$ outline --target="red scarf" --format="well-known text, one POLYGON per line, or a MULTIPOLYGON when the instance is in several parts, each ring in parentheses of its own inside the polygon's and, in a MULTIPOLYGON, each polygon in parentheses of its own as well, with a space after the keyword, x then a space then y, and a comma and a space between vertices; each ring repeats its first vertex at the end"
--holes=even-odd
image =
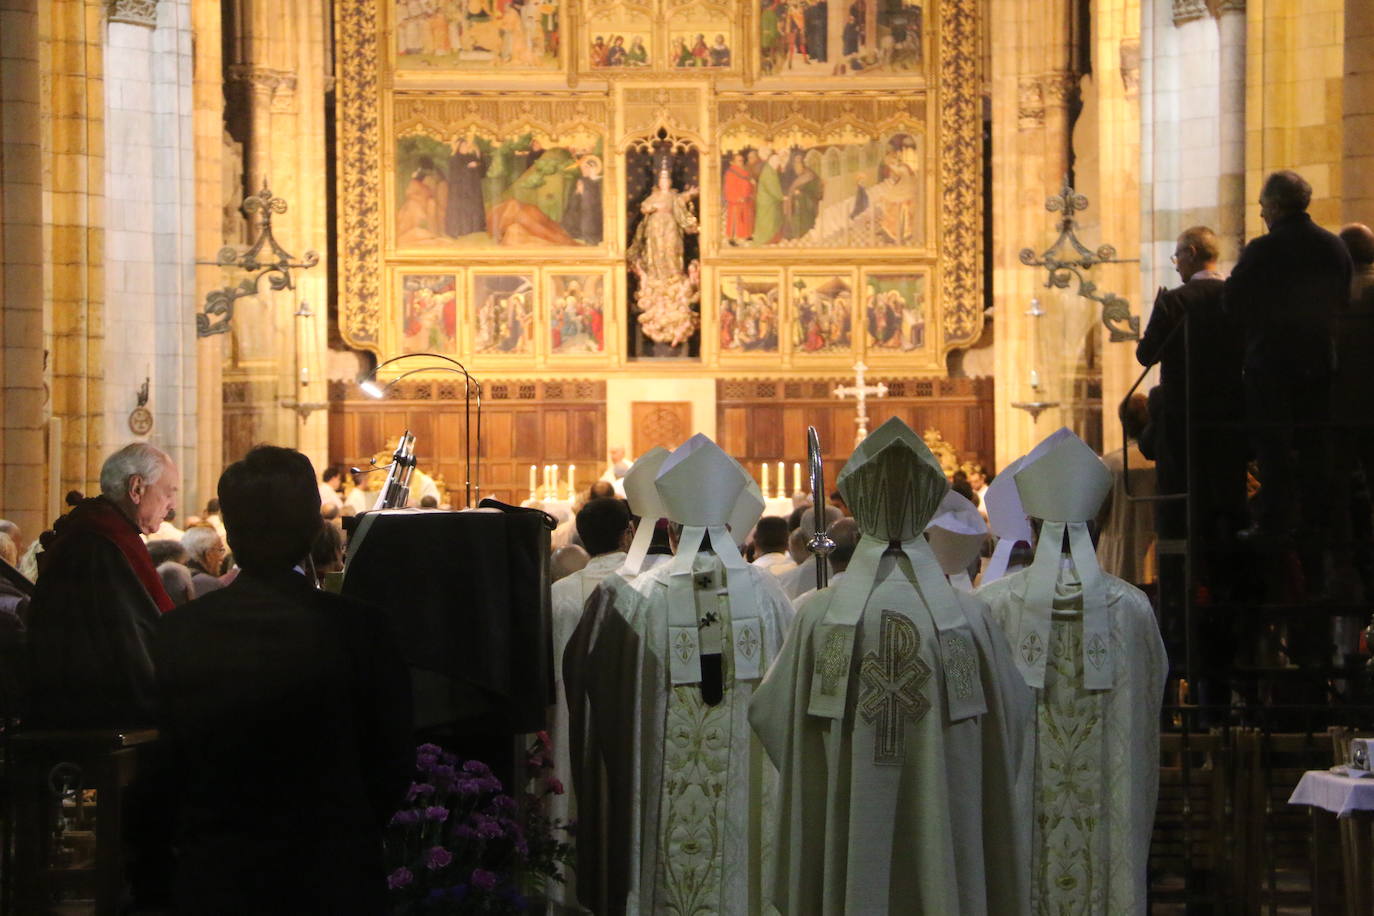
POLYGON ((133 571, 161 612, 165 613, 175 606, 165 590, 138 528, 122 511, 104 496, 84 499, 67 515, 57 521, 51 534, 51 544, 45 543, 45 552, 54 556, 71 536, 83 532, 94 534, 112 542, 125 557, 133 571))

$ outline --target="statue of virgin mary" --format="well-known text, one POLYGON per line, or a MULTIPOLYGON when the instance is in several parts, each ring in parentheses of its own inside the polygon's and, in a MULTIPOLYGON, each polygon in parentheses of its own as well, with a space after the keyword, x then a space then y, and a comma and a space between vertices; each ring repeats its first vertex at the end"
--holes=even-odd
POLYGON ((699 327, 699 314, 691 307, 700 300, 699 275, 696 263, 684 268, 684 233, 698 233, 700 224, 688 203, 698 195, 698 188, 692 187, 680 192, 673 190, 670 170, 665 165, 660 167, 655 188, 640 205, 643 214, 627 253, 628 262, 640 282, 635 303, 640 312, 638 319, 644 334, 657 343, 676 348, 685 343, 699 327))

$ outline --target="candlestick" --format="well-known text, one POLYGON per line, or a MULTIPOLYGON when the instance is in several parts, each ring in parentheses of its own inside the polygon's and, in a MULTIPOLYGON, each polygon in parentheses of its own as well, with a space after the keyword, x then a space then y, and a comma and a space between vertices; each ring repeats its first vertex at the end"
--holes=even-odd
POLYGON ((761 491, 765 499, 768 498, 770 478, 769 477, 769 466, 767 462, 762 462, 761 473, 761 491))
POLYGON ((537 487, 536 466, 532 463, 529 468, 529 481, 530 499, 534 500, 538 498, 537 493, 537 487))
POLYGON ((575 499, 576 488, 575 479, 575 465, 569 464, 567 476, 568 484, 568 498, 571 500, 575 499))
POLYGON ((777 497, 782 499, 786 495, 784 491, 786 486, 785 471, 785 466, 783 461, 778 461, 776 465, 777 475, 777 497))
POLYGON ((561 499, 560 486, 560 466, 556 462, 552 467, 552 477, 553 499, 561 499))
POLYGON ((794 462, 793 467, 793 493, 801 492, 801 466, 799 462, 794 462))

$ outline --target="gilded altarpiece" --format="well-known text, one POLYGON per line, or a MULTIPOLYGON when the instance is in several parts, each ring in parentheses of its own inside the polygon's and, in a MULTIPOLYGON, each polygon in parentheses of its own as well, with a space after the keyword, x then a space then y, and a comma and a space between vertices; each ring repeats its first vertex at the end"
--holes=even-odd
POLYGON ((907 375, 943 373, 947 351, 975 343, 982 330, 982 154, 977 0, 389 0, 338 0, 339 329, 349 344, 385 356, 433 350, 501 375, 720 372, 768 375, 843 374, 856 361, 907 375))

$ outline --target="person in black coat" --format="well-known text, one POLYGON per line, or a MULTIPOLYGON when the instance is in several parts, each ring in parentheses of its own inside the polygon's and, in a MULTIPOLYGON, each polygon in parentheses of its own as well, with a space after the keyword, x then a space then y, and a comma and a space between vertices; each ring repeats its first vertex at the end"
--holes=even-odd
POLYGON ((1320 591, 1326 520, 1330 513, 1330 402, 1333 367, 1333 321, 1349 296, 1352 266, 1348 252, 1336 236, 1315 224, 1306 211, 1311 199, 1311 186, 1296 171, 1274 171, 1266 180, 1259 199, 1261 215, 1270 231, 1248 243, 1224 288, 1225 307, 1242 328, 1245 349, 1243 367, 1248 421, 1262 488, 1257 499, 1257 532, 1267 540, 1285 541, 1297 528, 1297 543, 1310 588, 1320 591))
MULTIPOLYGON (((1217 428, 1215 424, 1236 420, 1243 412, 1242 368, 1243 344, 1240 329, 1222 307, 1224 281, 1217 269, 1219 246, 1216 235, 1208 227, 1198 226, 1185 230, 1178 239, 1173 260, 1183 284, 1173 290, 1159 290, 1147 327, 1137 346, 1137 358, 1142 366, 1160 365, 1160 384, 1151 417, 1160 494, 1181 493, 1188 489, 1188 421, 1191 408, 1194 465, 1194 537, 1206 545, 1245 526, 1245 441, 1232 429, 1217 428)), ((1165 503, 1157 515, 1161 537, 1184 537, 1181 504, 1165 503)))
POLYGON ((176 912, 203 914, 382 914, 387 910, 382 833, 408 785, 414 762, 408 673, 384 616, 373 606, 317 590, 301 569, 321 522, 315 475, 307 457, 293 450, 261 445, 225 471, 217 486, 229 543, 241 571, 232 584, 187 604, 164 616, 153 650, 161 705, 158 786, 167 813, 160 822, 174 824, 176 859, 171 889, 176 912))

